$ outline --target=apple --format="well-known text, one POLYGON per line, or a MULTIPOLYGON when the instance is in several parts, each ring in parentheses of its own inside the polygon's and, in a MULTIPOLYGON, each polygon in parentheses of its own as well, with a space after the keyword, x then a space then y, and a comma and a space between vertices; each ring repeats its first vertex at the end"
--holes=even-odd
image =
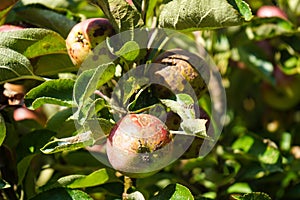
POLYGON ((71 30, 66 39, 66 45, 68 53, 74 65, 79 66, 86 58, 92 51, 96 46, 105 40, 109 36, 113 35, 114 31, 112 26, 108 19, 104 18, 90 18, 79 23, 74 26, 71 30))
POLYGON ((257 10, 257 11, 256 15, 261 18, 276 17, 282 18, 282 19, 286 20, 288 19, 287 15, 283 10, 276 6, 270 5, 265 5, 261 7, 257 10))
POLYGON ((138 178, 149 176, 155 173, 169 163, 172 156, 172 135, 165 124, 161 120, 154 116, 149 114, 128 114, 121 119, 114 127, 108 137, 106 147, 108 159, 113 168, 128 176, 138 178))
POLYGON ((5 24, 1 26, 0 27, 0 32, 5 32, 10 31, 23 29, 23 27, 14 25, 5 24))
POLYGON ((187 89, 185 84, 189 83, 198 99, 207 91, 207 87, 206 82, 209 78, 209 70, 207 66, 202 63, 206 63, 196 55, 181 49, 173 49, 164 52, 156 58, 155 63, 159 63, 165 65, 165 67, 156 71, 157 72, 150 72, 162 77, 167 84, 173 92, 178 90, 182 93, 183 89, 187 89), (197 69, 195 66, 196 64, 200 66, 197 69))

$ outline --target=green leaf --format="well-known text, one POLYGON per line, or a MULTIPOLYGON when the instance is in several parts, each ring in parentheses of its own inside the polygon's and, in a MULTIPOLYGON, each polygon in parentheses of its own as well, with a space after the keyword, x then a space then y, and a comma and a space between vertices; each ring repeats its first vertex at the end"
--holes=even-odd
POLYGON ((240 56, 239 61, 243 61, 256 75, 270 83, 274 83, 273 70, 273 64, 265 58, 264 59, 263 54, 260 49, 252 44, 248 44, 237 48, 237 51, 239 55, 240 56))
POLYGON ((277 17, 273 17, 271 18, 256 18, 252 20, 252 23, 247 26, 245 31, 247 35, 250 40, 261 40, 271 38, 273 38, 277 36, 286 35, 290 35, 296 33, 297 31, 291 22, 288 21, 277 17))
POLYGON ((25 7, 21 7, 20 9, 16 9, 16 15, 23 19, 22 20, 35 25, 39 27, 47 28, 54 31, 59 33, 63 38, 67 37, 71 29, 76 23, 76 22, 69 19, 65 17, 65 16, 51 10, 48 10, 35 7, 31 6, 27 6, 25 7))
POLYGON ((75 81, 71 79, 56 79, 54 80, 50 80, 45 82, 34 88, 27 93, 25 97, 25 102, 28 106, 29 105, 31 104, 34 109, 35 109, 46 103, 57 104, 57 105, 68 106, 72 106, 72 102, 73 88, 75 81))
POLYGON ((141 27, 143 25, 143 21, 141 15, 134 6, 130 6, 126 1, 112 0, 93 0, 94 3, 99 6, 104 13, 112 24, 114 28, 117 32, 121 32, 141 27))
POLYGON ((235 199, 240 200, 271 200, 271 199, 266 193, 258 192, 250 192, 252 193, 245 194, 241 196, 234 196, 235 199))
POLYGON ((198 137, 204 138, 208 138, 208 136, 206 134, 206 128, 205 123, 206 125, 207 120, 203 119, 186 119, 181 122, 180 126, 185 133, 188 134, 194 135, 198 137))
POLYGON ((34 67, 34 72, 36 75, 43 76, 54 76, 58 74, 58 73, 69 72, 75 72, 79 69, 77 68, 76 68, 70 59, 69 55, 67 54, 52 54, 48 55, 45 55, 39 58, 37 62, 33 67, 34 67))
POLYGON ((4 189, 12 187, 11 186, 9 183, 1 178, 0 179, 0 189, 4 189))
POLYGON ((4 140, 6 136, 6 128, 5 121, 2 115, 1 114, 0 112, 0 147, 4 141, 4 140))
POLYGON ((22 4, 25 6, 29 6, 33 4, 40 4, 52 9, 59 8, 68 8, 72 2, 63 0, 54 0, 56 1, 48 0, 22 0, 22 4))
POLYGON ((235 183, 228 188, 227 191, 229 194, 234 193, 248 193, 252 192, 252 190, 248 183, 240 182, 236 182, 238 183, 235 183))
MULTIPOLYGON (((73 112, 73 108, 68 108, 61 110, 57 112, 53 115, 52 115, 50 119, 49 118, 46 125, 47 129, 52 130, 56 132, 63 132, 66 126, 65 124, 69 117, 72 116, 73 112)), ((74 121, 71 121, 72 127, 74 127, 75 126, 74 121)), ((68 129, 73 129, 68 126, 67 130, 68 129)))
POLYGON ((75 119, 79 122, 79 124, 83 125, 88 119, 95 118, 96 115, 98 111, 105 107, 105 100, 101 98, 98 98, 92 102, 89 102, 85 104, 77 110, 74 114, 75 119))
POLYGON ((278 148, 275 143, 270 140, 260 138, 260 137, 254 134, 248 133, 247 133, 237 139, 232 145, 232 147, 237 154, 241 154, 242 155, 246 158, 247 157, 250 159, 256 160, 261 163, 262 167, 268 172, 271 172, 282 171, 282 157, 280 152, 278 148))
POLYGON ((97 89, 102 85, 109 81, 114 75, 115 71, 115 65, 112 63, 107 63, 109 64, 105 64, 101 65, 94 69, 87 70, 81 73, 77 79, 74 86, 74 99, 77 105, 82 106, 89 98, 95 91, 97 89))
POLYGON ((177 94, 176 97, 176 101, 167 99, 161 99, 161 102, 168 107, 174 112, 178 114, 183 120, 190 119, 195 119, 196 116, 194 106, 194 101, 192 97, 187 94, 177 94))
POLYGON ((150 199, 153 200, 163 200, 167 199, 172 200, 183 200, 181 199, 189 200, 193 200, 194 198, 193 196, 188 188, 182 185, 178 184, 171 184, 169 185, 161 191, 160 191, 158 195, 157 195, 150 199))
POLYGON ((45 146, 40 149, 44 154, 51 154, 63 151, 72 151, 83 148, 87 146, 93 145, 95 141, 93 134, 91 131, 86 131, 88 132, 81 133, 74 136, 60 139, 55 139, 52 141, 48 142, 45 146))
POLYGON ((41 129, 38 129, 28 133, 22 137, 19 141, 19 143, 16 149, 17 157, 17 159, 18 161, 30 155, 37 154, 41 153, 40 150, 44 145, 47 142, 53 137, 55 136, 55 133, 46 129, 39 128, 41 129))
POLYGON ((245 7, 246 3, 242 1, 237 1, 239 6, 237 7, 243 12, 239 13, 239 10, 236 10, 227 0, 173 0, 166 4, 163 8, 159 17, 159 26, 163 28, 171 28, 179 30, 190 30, 209 29, 240 25, 251 18, 250 11, 249 7, 245 7), (247 16, 243 16, 244 13, 247 16))
POLYGON ((44 29, 40 28, 28 28, 24 29, 6 32, 0 32, 0 45, 14 50, 25 55, 28 58, 32 58, 44 55, 60 53, 67 53, 66 49, 65 40, 57 33, 51 30, 44 29))
MULTIPOLYGON (((80 188, 91 187, 104 184, 104 183, 120 181, 119 180, 114 174, 115 172, 112 170, 108 170, 110 169, 103 168, 103 169, 98 170, 88 175, 85 175, 78 177, 71 182, 66 185, 65 186, 69 188, 80 188)), ((60 182, 60 180, 57 181, 60 182)))
POLYGON ((229 3, 234 4, 236 4, 237 8, 241 14, 245 19, 246 21, 250 21, 253 17, 251 10, 251 8, 249 6, 245 1, 241 0, 229 0, 229 3))
POLYGON ((72 151, 89 146, 94 145, 97 141, 106 139, 106 137, 111 131, 114 125, 108 120, 102 118, 98 118, 98 119, 89 120, 82 126, 85 128, 83 128, 85 132, 77 134, 77 135, 69 137, 57 139, 57 138, 49 142, 41 148, 41 151, 46 154, 51 154, 63 151, 72 151))
POLYGON ((57 188, 50 190, 41 193, 29 200, 46 200, 44 199, 51 200, 73 200, 93 200, 89 195, 84 192, 80 190, 73 190, 65 188, 57 188))
POLYGON ((140 52, 140 48, 137 42, 133 41, 127 41, 121 48, 121 49, 114 53, 116 54, 116 55, 121 57, 128 61, 133 61, 138 57, 140 52))
POLYGON ((27 156, 22 159, 17 165, 18 177, 18 185, 20 185, 25 177, 27 170, 29 167, 32 160, 36 155, 34 154, 27 156))
POLYGON ((30 62, 26 57, 19 53, 13 50, 7 48, 1 47, 0 48, 0 75, 1 73, 0 80, 0 84, 11 81, 23 79, 29 79, 44 80, 40 77, 36 76, 33 74, 33 70, 30 62))

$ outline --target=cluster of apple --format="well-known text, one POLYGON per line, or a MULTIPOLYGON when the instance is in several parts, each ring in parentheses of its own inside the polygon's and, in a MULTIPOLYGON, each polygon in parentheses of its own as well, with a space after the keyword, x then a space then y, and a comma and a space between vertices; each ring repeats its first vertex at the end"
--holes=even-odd
MULTIPOLYGON (((124 172, 134 169, 138 167, 147 170, 153 168, 160 163, 149 161, 151 153, 161 160, 168 157, 166 154, 173 154, 169 147, 173 137, 169 130, 175 126, 173 122, 177 121, 177 126, 180 122, 180 117, 170 113, 168 118, 165 123, 153 115, 139 113, 141 114, 127 114, 117 122, 108 137, 107 144, 107 152, 108 158, 112 166, 120 171, 124 172)), ((104 18, 93 18, 82 21, 74 26, 66 39, 66 44, 68 53, 74 65, 79 67, 89 55, 97 45, 104 41, 107 37, 111 37, 115 33, 112 26, 108 20, 104 18)), ((156 58, 155 62, 163 64, 166 68, 160 69, 159 73, 171 88, 174 87, 172 75, 180 74, 192 87, 198 97, 207 89, 202 77, 189 61, 184 60, 183 50, 177 49, 170 51, 166 51, 156 58)), ((131 176, 139 177, 149 173, 138 174, 130 173, 131 176)), ((161 87, 157 85, 156 91, 161 91, 161 87)))

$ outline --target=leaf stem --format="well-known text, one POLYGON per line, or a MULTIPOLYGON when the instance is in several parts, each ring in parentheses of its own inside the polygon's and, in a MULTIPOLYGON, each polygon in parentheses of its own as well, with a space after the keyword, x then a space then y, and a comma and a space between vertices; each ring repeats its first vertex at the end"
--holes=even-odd
POLYGON ((124 190, 122 195, 122 199, 125 200, 129 199, 128 198, 127 191, 133 186, 133 182, 131 178, 127 176, 124 176, 124 190))

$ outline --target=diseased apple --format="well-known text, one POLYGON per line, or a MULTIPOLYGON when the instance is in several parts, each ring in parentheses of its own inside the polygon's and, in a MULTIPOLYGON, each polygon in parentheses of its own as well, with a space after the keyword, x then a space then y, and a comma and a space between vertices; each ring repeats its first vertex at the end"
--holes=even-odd
POLYGON ((96 46, 105 40, 109 36, 113 35, 114 31, 112 26, 108 19, 102 18, 90 18, 79 23, 74 26, 71 30, 66 39, 66 45, 68 53, 74 65, 80 66, 80 65, 96 46))
POLYGON ((149 114, 128 114, 119 121, 112 130, 108 137, 106 146, 107 150, 107 155, 112 167, 128 176, 141 178, 155 173, 171 161, 172 153, 172 136, 166 126, 161 120, 154 116, 149 114))
MULTIPOLYGON (((197 98, 199 98, 207 91, 207 87, 206 83, 209 79, 209 69, 205 62, 199 57, 194 54, 188 52, 181 49, 173 49, 165 52, 158 56, 155 62, 165 65, 165 67, 155 71, 156 72, 151 72, 163 78, 164 80, 172 91, 181 92, 185 89, 187 89, 186 84, 190 84, 197 98), (198 65, 198 67, 195 66, 198 65)), ((162 89, 159 87, 158 91, 162 89)))

